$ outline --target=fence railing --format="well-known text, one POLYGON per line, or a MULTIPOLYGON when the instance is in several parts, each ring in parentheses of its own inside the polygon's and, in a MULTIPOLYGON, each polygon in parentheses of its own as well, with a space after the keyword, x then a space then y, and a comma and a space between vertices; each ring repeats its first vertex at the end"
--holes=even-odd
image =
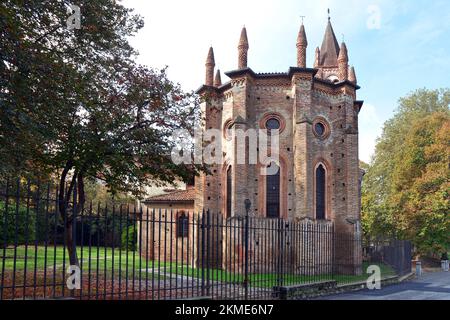
POLYGON ((410 241, 387 239, 366 239, 363 243, 363 258, 364 260, 373 264, 379 264, 388 266, 392 269, 391 273, 401 276, 411 273, 412 261, 412 245, 410 241))
MULTIPOLYGON (((210 297, 216 299, 267 299, 278 298, 280 287, 331 281, 341 284, 367 280, 365 273, 367 250, 363 252, 361 238, 356 234, 335 232, 332 222, 292 221, 277 219, 265 219, 243 215, 228 218, 207 211, 199 213, 144 208, 131 205, 103 205, 87 201, 81 209, 77 203, 66 203, 62 211, 56 187, 49 183, 43 184, 18 179, 0 182, 0 299, 149 299, 153 300, 210 297)), ((397 249, 386 253, 379 262, 384 276, 402 272, 403 268, 394 264, 398 262, 397 249)))

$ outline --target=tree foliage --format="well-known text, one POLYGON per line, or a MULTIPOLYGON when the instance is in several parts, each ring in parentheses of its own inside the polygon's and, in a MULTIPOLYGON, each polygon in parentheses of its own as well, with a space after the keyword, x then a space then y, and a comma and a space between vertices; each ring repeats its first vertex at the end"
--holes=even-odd
POLYGON ((430 91, 419 90, 400 100, 397 112, 393 118, 386 123, 381 137, 378 142, 375 155, 369 168, 363 184, 363 227, 367 233, 373 236, 389 234, 413 240, 419 253, 428 253, 437 255, 449 250, 450 244, 450 169, 449 165, 450 153, 450 89, 430 91))
POLYGON ((5 203, 0 201, 0 249, 6 243, 7 245, 12 244, 22 245, 24 244, 33 243, 37 235, 34 227, 36 223, 36 214, 33 210, 29 210, 24 206, 20 206, 13 208, 8 211, 6 210, 5 203))
MULTIPOLYGON (((69 1, 29 1, 7 0, 0 3, 0 105, 0 170, 3 174, 15 171, 36 170, 59 173, 60 185, 59 199, 61 216, 67 214, 71 197, 78 201, 78 208, 82 208, 85 201, 84 180, 89 179, 103 181, 110 191, 140 194, 145 186, 155 181, 172 182, 178 177, 188 180, 199 168, 173 164, 170 157, 174 142, 171 138, 174 129, 192 129, 197 118, 197 100, 193 94, 185 93, 179 86, 168 79, 165 70, 154 70, 135 63, 136 52, 127 41, 144 25, 141 17, 114 0, 81 0, 77 2, 81 9, 81 29, 69 30, 67 25, 69 1)), ((72 219, 68 217, 67 222, 69 249, 72 219)), ((71 263, 76 264, 76 257, 71 254, 71 263)))

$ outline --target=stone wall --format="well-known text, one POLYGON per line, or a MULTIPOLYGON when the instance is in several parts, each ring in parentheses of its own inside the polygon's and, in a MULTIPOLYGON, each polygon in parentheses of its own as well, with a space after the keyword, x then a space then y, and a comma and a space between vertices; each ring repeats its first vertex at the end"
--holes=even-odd
POLYGON ((193 265, 196 258, 197 238, 198 231, 195 216, 192 211, 155 210, 143 211, 143 216, 138 229, 140 233, 139 236, 141 247, 141 254, 144 258, 161 262, 176 262, 188 265, 193 265), (187 235, 182 237, 177 235, 178 222, 178 218, 181 211, 187 216, 188 222, 187 235))

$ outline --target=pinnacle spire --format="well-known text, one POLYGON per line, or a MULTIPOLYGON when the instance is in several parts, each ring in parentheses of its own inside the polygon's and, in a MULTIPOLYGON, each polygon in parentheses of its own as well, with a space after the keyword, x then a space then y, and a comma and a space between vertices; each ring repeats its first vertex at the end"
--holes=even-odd
POLYGON ((348 51, 345 42, 342 42, 339 53, 338 60, 339 61, 344 61, 348 62, 348 51))
POLYGON ((247 61, 249 45, 248 43, 247 32, 245 26, 242 29, 238 46, 238 69, 243 69, 247 68, 247 61))
POLYGON ((349 71, 348 60, 348 53, 347 48, 344 42, 342 42, 340 49, 338 60, 339 76, 339 80, 342 81, 348 80, 349 71))
POLYGON ((302 45, 307 46, 308 44, 305 29, 303 22, 302 24, 299 31, 297 39, 297 45, 302 45))
POLYGON ((349 75, 348 80, 353 83, 356 84, 357 84, 357 80, 355 70, 353 66, 351 66, 349 73, 349 75))
POLYGON ((337 66, 337 59, 340 51, 338 42, 335 35, 330 19, 329 20, 326 29, 321 48, 321 54, 320 65, 327 66, 337 66))
POLYGON ((316 47, 315 56, 314 68, 318 68, 320 65, 320 51, 319 47, 316 47))
POLYGON ((297 41, 297 66, 301 68, 306 68, 306 51, 308 44, 304 25, 302 24, 299 31, 297 41))
POLYGON ((205 65, 206 69, 205 80, 205 85, 209 86, 213 86, 214 71, 215 63, 214 56, 214 52, 212 47, 210 47, 207 57, 205 65))
POLYGON ((215 66, 215 61, 213 47, 210 47, 208 53, 206 61, 206 65, 210 64, 211 65, 215 66))
POLYGON ((218 69, 216 72, 215 78, 214 81, 214 86, 216 87, 220 87, 222 85, 221 78, 220 70, 218 69))
POLYGON ((238 48, 244 48, 249 49, 249 47, 247 35, 246 27, 244 26, 241 31, 240 39, 239 41, 238 48))

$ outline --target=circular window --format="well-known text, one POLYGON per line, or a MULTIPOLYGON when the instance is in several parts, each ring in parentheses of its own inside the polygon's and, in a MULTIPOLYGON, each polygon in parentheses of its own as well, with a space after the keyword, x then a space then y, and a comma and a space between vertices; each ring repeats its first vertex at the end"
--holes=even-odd
POLYGON ((280 135, 283 132, 286 127, 286 123, 282 115, 275 113, 271 112, 266 114, 260 119, 259 124, 260 128, 265 129, 269 131, 269 135, 271 130, 279 130, 280 135))
POLYGON ((269 130, 276 130, 280 129, 281 126, 279 120, 274 118, 270 118, 272 119, 267 120, 266 124, 266 128, 269 130))
POLYGON ((317 124, 316 122, 314 129, 317 135, 321 137, 325 134, 325 131, 326 129, 323 123, 318 122, 317 124))
POLYGON ((321 139, 325 139, 329 136, 330 132, 329 126, 328 126, 326 121, 324 119, 320 118, 320 119, 315 120, 313 124, 313 131, 316 137, 320 138, 321 139))

